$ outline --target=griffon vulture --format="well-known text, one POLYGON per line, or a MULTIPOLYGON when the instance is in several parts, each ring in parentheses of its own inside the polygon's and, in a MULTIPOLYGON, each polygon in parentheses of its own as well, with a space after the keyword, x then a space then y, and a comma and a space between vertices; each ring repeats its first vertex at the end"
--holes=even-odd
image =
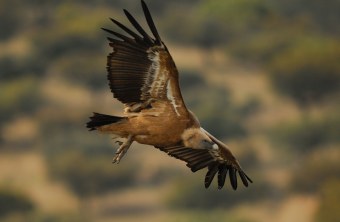
POLYGON ((229 170, 229 178, 233 189, 237 189, 237 172, 245 186, 252 181, 245 173, 236 159, 226 145, 202 128, 196 116, 186 107, 181 94, 178 77, 178 71, 172 58, 166 46, 160 37, 145 2, 142 0, 142 6, 147 23, 153 36, 151 37, 128 11, 124 10, 126 16, 137 32, 133 31, 114 19, 110 20, 127 34, 125 35, 103 28, 107 32, 113 36, 108 38, 109 44, 113 50, 107 57, 107 68, 109 85, 114 97, 125 105, 124 116, 119 117, 96 113, 92 116, 87 124, 88 129, 113 134, 122 138, 126 138, 126 142, 120 142, 120 146, 117 150, 112 162, 119 162, 134 141, 143 144, 151 145, 173 157, 185 161, 193 173, 204 168, 208 168, 205 180, 205 188, 209 187, 215 175, 219 174, 217 180, 219 190, 224 186, 226 177, 229 170))

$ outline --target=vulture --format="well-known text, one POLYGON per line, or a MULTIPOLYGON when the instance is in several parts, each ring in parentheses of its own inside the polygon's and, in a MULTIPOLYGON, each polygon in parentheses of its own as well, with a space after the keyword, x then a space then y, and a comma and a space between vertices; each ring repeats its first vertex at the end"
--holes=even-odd
POLYGON ((186 162, 193 173, 207 167, 205 179, 205 187, 208 188, 217 173, 218 190, 223 187, 228 173, 231 186, 236 191, 238 175, 245 187, 252 181, 242 169, 239 163, 226 145, 202 128, 198 119, 185 105, 179 85, 179 73, 167 47, 162 40, 158 32, 145 2, 141 0, 142 8, 152 36, 149 35, 128 11, 124 10, 125 15, 136 31, 134 31, 111 17, 111 21, 126 34, 124 34, 104 28, 112 37, 108 37, 110 47, 112 47, 112 51, 107 57, 107 77, 111 91, 116 99, 125 105, 123 116, 113 116, 94 112, 87 125, 87 129, 111 134, 123 139, 124 142, 118 141, 119 145, 112 162, 119 163, 134 141, 153 146, 171 156, 186 162))

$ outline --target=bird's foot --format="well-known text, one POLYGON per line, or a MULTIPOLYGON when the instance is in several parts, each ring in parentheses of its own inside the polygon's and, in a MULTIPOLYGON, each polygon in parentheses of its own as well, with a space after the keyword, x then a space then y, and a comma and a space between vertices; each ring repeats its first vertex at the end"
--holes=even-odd
POLYGON ((128 150, 131 145, 133 141, 132 139, 132 135, 129 135, 126 141, 125 142, 119 141, 115 141, 121 146, 117 149, 116 154, 113 159, 112 163, 117 163, 117 165, 128 150))

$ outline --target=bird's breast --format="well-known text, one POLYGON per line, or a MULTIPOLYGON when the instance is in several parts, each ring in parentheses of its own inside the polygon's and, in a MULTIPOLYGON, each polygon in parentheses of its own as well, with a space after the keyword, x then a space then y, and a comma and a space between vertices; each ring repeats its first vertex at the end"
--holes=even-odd
POLYGON ((137 132, 135 134, 135 140, 140 143, 145 144, 156 146, 166 146, 175 144, 181 141, 181 136, 183 132, 187 127, 189 121, 176 118, 171 118, 168 116, 144 116, 141 118, 135 119, 132 123, 136 128, 137 132))

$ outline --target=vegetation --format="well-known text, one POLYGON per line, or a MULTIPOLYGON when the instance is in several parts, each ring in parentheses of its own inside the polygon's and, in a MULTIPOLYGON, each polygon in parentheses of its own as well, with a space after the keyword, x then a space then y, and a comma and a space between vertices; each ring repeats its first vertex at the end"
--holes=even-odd
POLYGON ((116 167, 108 167, 107 163, 111 160, 109 154, 104 157, 85 157, 83 154, 74 152, 66 152, 62 155, 58 155, 56 160, 52 160, 52 166, 51 164, 52 173, 57 179, 61 179, 68 183, 72 190, 80 196, 85 197, 91 195, 96 195, 115 190, 130 187, 134 181, 136 172, 133 167, 118 168, 116 167))
POLYGON ((328 222, 335 221, 340 217, 339 212, 337 208, 338 204, 339 203, 337 203, 340 197, 340 193, 338 188, 340 184, 340 183, 339 179, 335 180, 331 180, 326 182, 322 188, 321 193, 321 205, 318 212, 316 221, 323 221, 328 222))
POLYGON ((329 115, 328 117, 320 119, 314 119, 310 117, 306 117, 302 119, 298 122, 297 121, 288 123, 281 124, 274 129, 271 129, 272 140, 279 146, 286 147, 290 152, 294 152, 300 154, 310 152, 316 149, 322 148, 324 146, 339 143, 339 138, 337 135, 339 131, 339 121, 340 119, 338 115, 329 115))
MULTIPOLYGON (((339 139, 340 51, 339 0, 323 2, 315 0, 213 0, 167 1, 147 0, 157 26, 170 51, 180 48, 182 59, 176 61, 180 74, 182 92, 188 106, 200 118, 202 126, 219 138, 227 141, 254 183, 235 192, 228 188, 219 191, 213 186, 208 190, 204 189, 202 180, 204 173, 191 174, 180 161, 165 157, 159 152, 134 144, 129 159, 118 165, 112 165, 110 161, 116 147, 107 135, 100 136, 86 131, 85 124, 92 111, 116 114, 122 109, 112 98, 106 80, 106 56, 111 50, 100 27, 114 28, 108 17, 116 18, 126 24, 122 8, 128 9, 140 20, 144 19, 139 1, 114 0, 78 1, 30 1, 14 0, 0 2, 0 186, 12 189, 0 189, 0 219, 7 221, 72 221, 104 221, 125 219, 133 216, 142 221, 145 215, 158 217, 162 213, 187 221, 227 219, 231 221, 266 221, 252 217, 257 214, 242 215, 249 203, 253 210, 268 213, 267 208, 285 209, 286 200, 293 196, 311 197, 319 204, 314 219, 318 221, 334 221, 338 218, 339 180, 339 139), (61 203, 72 212, 59 211, 53 202, 34 201, 57 193, 61 190, 67 194, 60 195, 61 203), (24 157, 32 154, 44 158, 41 167, 36 161, 23 161, 24 157), (42 179, 33 175, 30 184, 20 182, 31 175, 26 170, 46 175, 42 179), (73 208, 68 206, 74 198, 73 208)), ((273 215, 286 214, 278 210, 273 215)))
POLYGON ((228 208, 242 204, 247 203, 253 203, 261 199, 265 199, 271 194, 277 192, 276 188, 269 185, 263 180, 257 177, 257 183, 252 185, 252 190, 244 188, 241 185, 235 193, 230 186, 229 181, 226 181, 225 187, 222 190, 223 192, 217 189, 217 184, 211 184, 212 189, 204 189, 203 183, 201 179, 204 175, 204 173, 200 173, 200 178, 199 176, 195 177, 197 179, 189 179, 176 183, 176 187, 167 196, 166 200, 170 207, 177 209, 189 209, 202 210, 207 211, 215 209, 228 208))
POLYGON ((288 48, 283 52, 273 58, 270 67, 272 73, 271 77, 275 85, 283 92, 291 96, 299 102, 303 104, 322 100, 328 95, 338 91, 340 84, 340 66, 336 59, 340 57, 340 42, 327 39, 308 39, 307 37, 296 42, 294 46, 288 48))
POLYGON ((28 197, 24 194, 14 190, 5 188, 1 188, 0 191, 0 206, 1 204, 0 213, 0 218, 8 215, 8 214, 20 212, 26 212, 31 211, 34 209, 34 205, 30 199, 29 197, 28 197))

